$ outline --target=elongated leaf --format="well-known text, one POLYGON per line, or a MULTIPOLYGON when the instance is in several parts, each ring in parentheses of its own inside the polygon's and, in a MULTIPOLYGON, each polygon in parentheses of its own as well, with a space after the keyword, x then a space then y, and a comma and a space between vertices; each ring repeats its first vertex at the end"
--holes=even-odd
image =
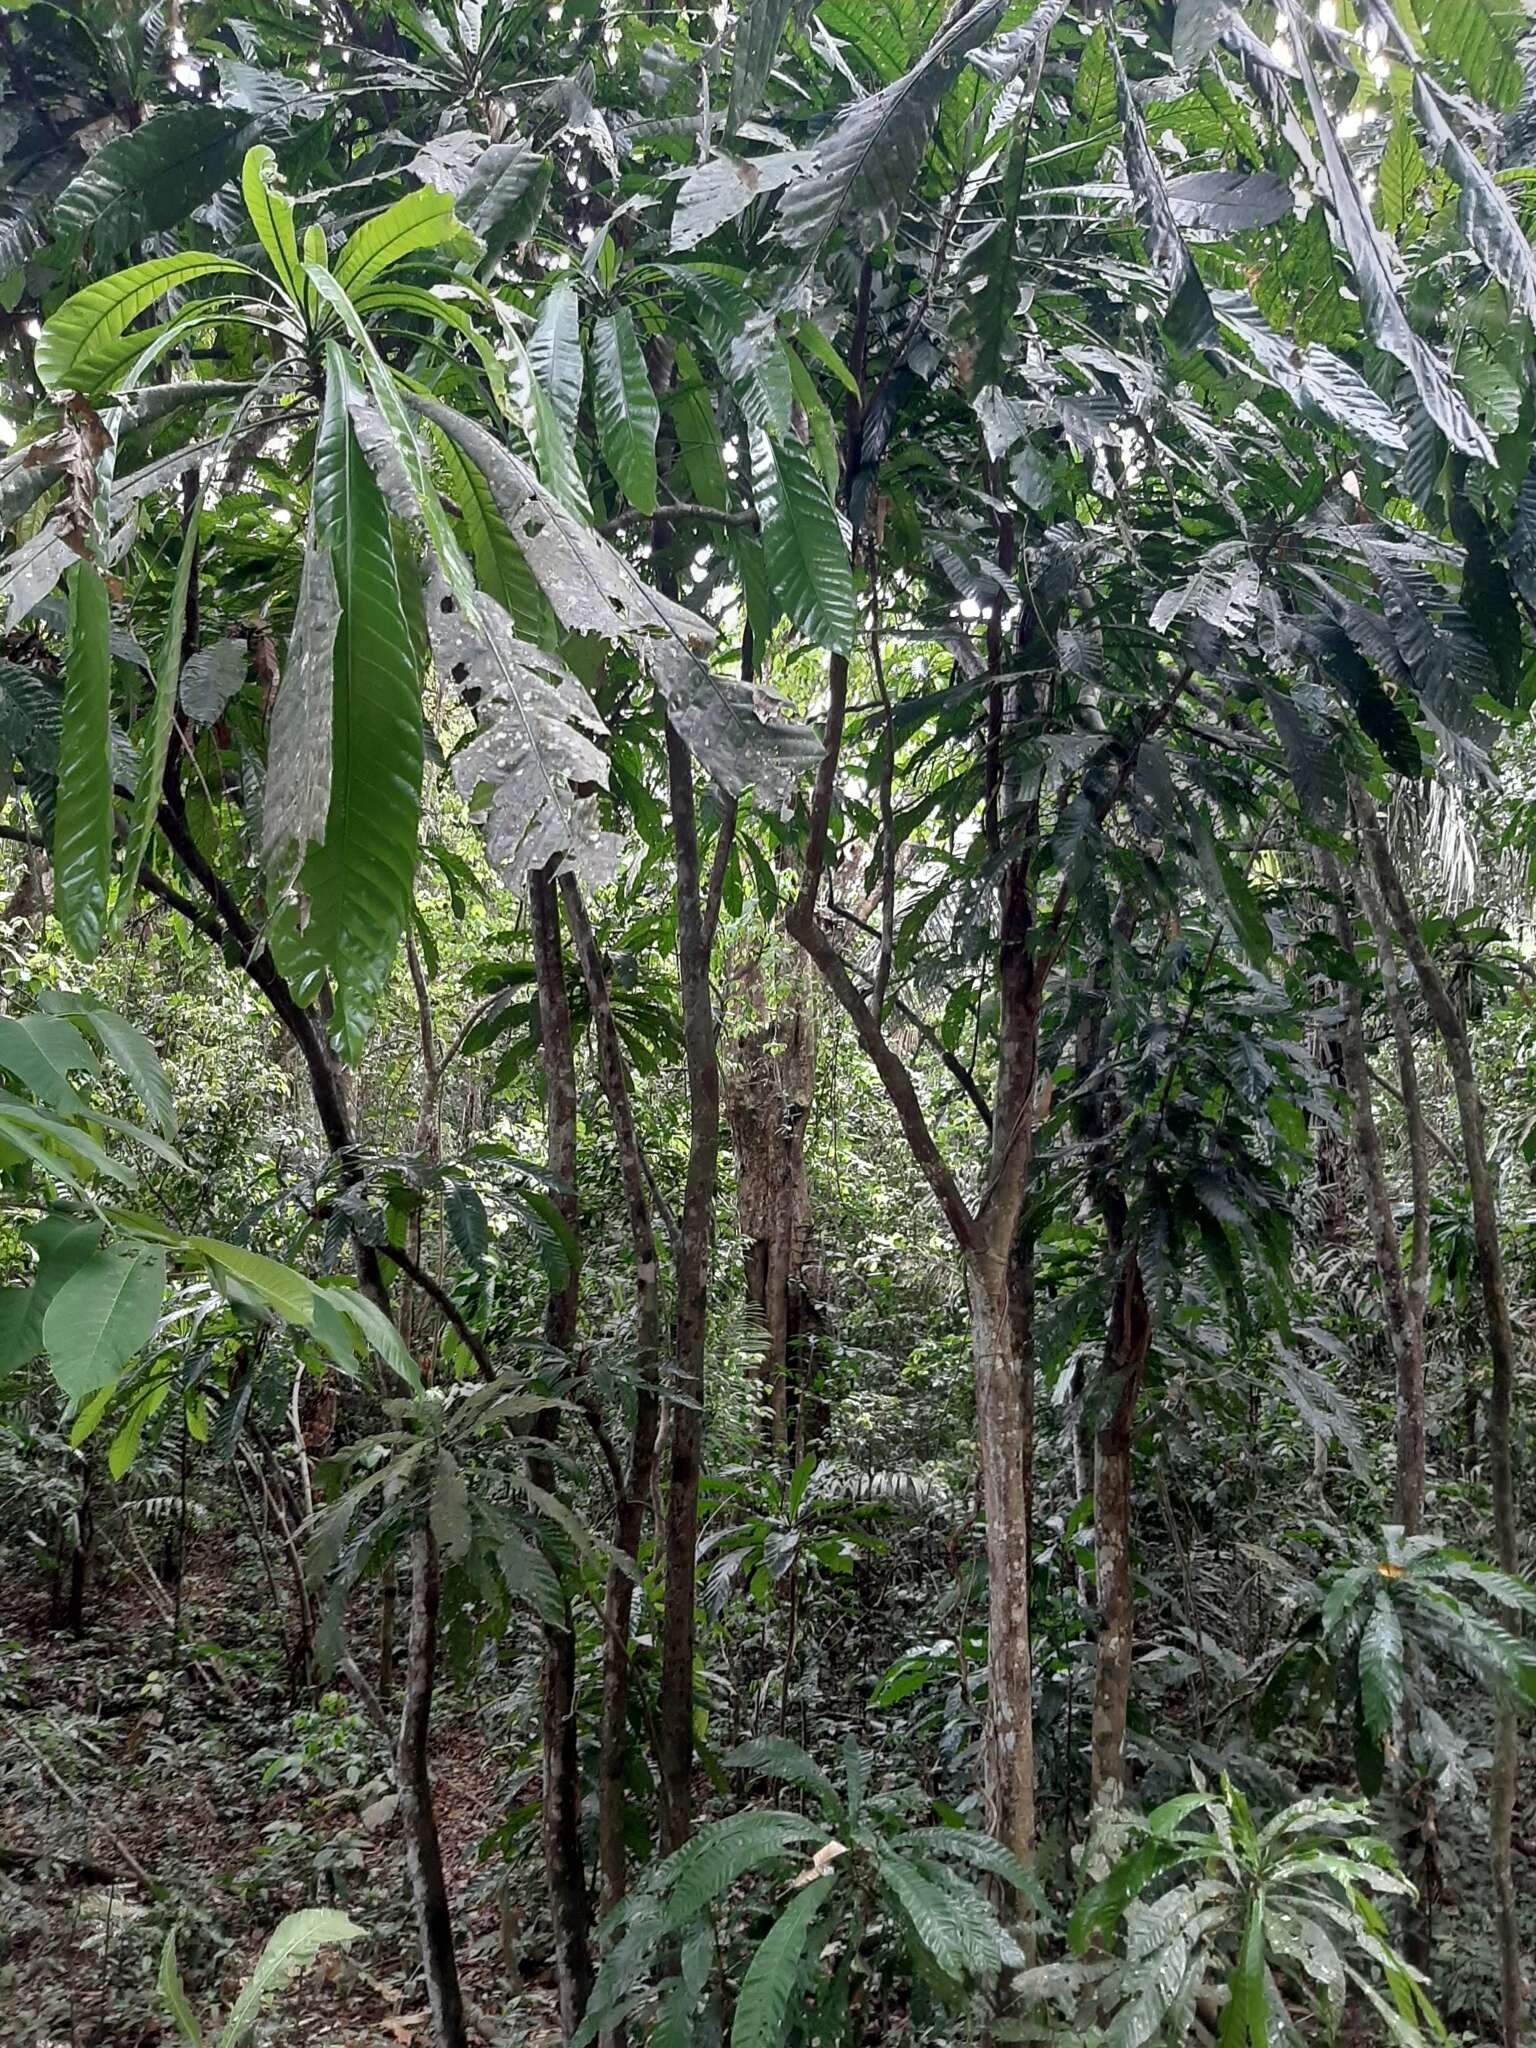
POLYGON ((93 564, 80 561, 69 573, 69 622, 59 743, 59 763, 52 854, 55 877, 55 910, 65 937, 80 959, 94 959, 102 938, 106 914, 112 829, 110 604, 105 580, 93 564))
POLYGON ((804 1971, 806 1945, 814 1923, 836 1881, 835 1871, 806 1884, 791 1900, 753 1954, 740 1984, 731 2033, 731 2048, 776 2048, 783 2038, 785 2018, 804 1971))
POLYGON ((492 144, 479 157, 456 200, 456 211, 486 250, 482 272, 511 245, 524 242, 532 235, 546 201, 552 177, 552 162, 520 142, 492 144))
POLYGON ((793 441, 777 442, 758 429, 751 436, 752 483, 761 523, 763 548, 775 599, 794 625, 820 646, 844 653, 851 648, 857 624, 849 554, 835 513, 804 451, 793 441))
POLYGON ((239 168, 245 121, 239 114, 214 104, 199 102, 163 108, 137 127, 103 145, 58 197, 52 219, 59 249, 72 257, 87 240, 98 264, 148 235, 174 228, 232 177, 239 168))
POLYGON ((190 1256, 207 1262, 218 1273, 228 1274, 285 1320, 308 1327, 313 1318, 314 1291, 309 1281, 289 1267, 245 1247, 209 1237, 195 1236, 184 1239, 182 1249, 190 1256))
POLYGON ((1166 181, 1165 189, 1175 224, 1229 234, 1274 224, 1288 217, 1294 209, 1294 196, 1288 183, 1269 172, 1219 170, 1188 173, 1166 181))
POLYGON ((268 872, 280 894, 297 872, 309 847, 323 838, 331 785, 333 664, 339 605, 330 552, 310 541, 305 550, 292 632, 272 712, 262 812, 262 852, 268 872))
POLYGON ((1175 65, 1182 70, 1197 70, 1215 46, 1228 12, 1227 0, 1176 0, 1172 40, 1172 54, 1175 65))
POLYGON ((90 1047, 73 1024, 60 1017, 35 1014, 23 1017, 0 1017, 0 1068, 7 1072, 43 1106, 65 1116, 87 1116, 88 1106, 75 1087, 73 1075, 99 1076, 100 1065, 90 1047))
POLYGON ((785 1737, 761 1735, 739 1746, 723 1759, 727 1768, 753 1772, 813 1793, 834 1827, 844 1825, 846 1819, 843 1804, 831 1781, 801 1746, 785 1737))
POLYGON ((193 2048, 203 2048, 203 2037, 183 1987, 176 1955, 174 1930, 167 1935, 161 1955, 157 1976, 157 1988, 162 2002, 183 2040, 193 2048))
POLYGON ((89 394, 104 388, 105 380, 123 368, 123 342, 130 323, 171 290, 205 277, 216 275, 250 275, 245 266, 205 254, 189 251, 130 267, 89 286, 66 301, 42 327, 33 358, 39 381, 49 390, 70 389, 89 394))
POLYGON ((644 513, 654 512, 657 500, 656 443, 660 413, 631 313, 625 308, 616 315, 597 320, 593 330, 594 405, 599 441, 605 462, 630 503, 644 513))
POLYGON ((365 1932, 342 1913, 326 1909, 309 1909, 286 1916, 269 1939, 251 1975, 238 1996, 218 2040, 218 2048, 235 2048, 249 2033, 267 1997, 287 1983, 295 1973, 309 1964, 322 1946, 356 1940, 365 1932))
POLYGON ((579 331, 579 303, 574 285, 563 281, 555 284, 546 296, 528 345, 528 355, 537 379, 554 408, 557 417, 568 435, 574 435, 585 376, 579 331))
POLYGON ((399 262, 421 250, 440 247, 465 233, 454 213, 452 195, 424 185, 363 224, 346 240, 333 267, 335 281, 350 296, 355 297, 364 287, 399 262))
POLYGON ((479 733, 453 760, 454 783, 469 801, 484 796, 488 858, 513 888, 561 855, 592 884, 610 880, 616 872, 622 842, 601 828, 595 789, 607 787, 607 761, 591 737, 607 730, 585 689, 557 658, 521 640, 503 608, 481 591, 474 624, 464 618, 441 576, 434 576, 427 593, 427 616, 436 668, 476 692, 479 733))
POLYGON ((1148 140, 1144 120, 1127 78, 1117 36, 1108 38, 1128 176, 1147 256, 1167 287, 1169 304, 1163 321, 1170 341, 1178 348, 1205 348, 1216 344, 1217 332, 1212 307, 1182 236, 1161 170, 1148 140))
POLYGON ((1402 452, 1406 439, 1403 427, 1390 408, 1348 362, 1314 341, 1302 349, 1270 327, 1244 293, 1219 289, 1209 295, 1220 325, 1241 337, 1264 373, 1301 407, 1347 429, 1366 445, 1390 452, 1402 452))
POLYGON ((405 920, 414 872, 422 766, 422 726, 416 662, 401 597, 387 508, 349 422, 343 378, 332 365, 316 447, 312 500, 318 540, 329 550, 340 608, 333 664, 331 785, 324 840, 310 852, 301 879, 311 903, 305 939, 334 979, 339 1041, 355 1060, 368 1019, 384 987, 405 920))
POLYGON ((1338 139, 1312 65, 1308 47, 1310 28, 1293 0, 1284 0, 1284 12, 1328 175, 1335 216, 1360 295, 1361 312, 1369 336, 1408 370, 1426 409, 1456 449, 1492 461, 1492 446, 1456 389, 1444 362, 1412 331, 1394 286, 1387 249, 1367 212, 1352 169, 1338 139))
POLYGON ((1403 1632, 1399 1618, 1389 1595, 1379 1591, 1361 1636, 1357 1656, 1362 1714, 1368 1731, 1379 1743, 1391 1735, 1403 1704, 1405 1685, 1403 1632))
POLYGON ((1394 236, 1413 215, 1425 180, 1425 165, 1410 123, 1400 109, 1389 133, 1378 170, 1377 187, 1377 216, 1382 229, 1394 236))
POLYGON ((982 0, 946 27, 915 65, 879 91, 856 103, 814 149, 814 170, 787 188, 776 212, 778 235, 803 259, 810 259, 834 230, 845 229, 861 250, 871 251, 893 234, 909 189, 922 162, 941 103, 965 57, 992 34, 1004 10, 1004 0, 982 0))
MULTIPOLYGON (((119 879, 112 906, 112 927, 118 930, 136 898, 140 872, 153 830, 161 793, 176 704, 191 583, 197 564, 198 524, 203 495, 201 482, 187 513, 186 527, 155 669, 153 699, 138 741, 135 790, 119 879)), ((243 672, 244 648, 239 649, 243 672)))
POLYGON ((43 1318, 42 1337, 56 1381, 69 1399, 76 1402, 111 1382, 152 1337, 165 1293, 165 1254, 158 1247, 144 1246, 133 1248, 104 1248, 95 1252, 76 1269, 54 1295, 43 1318))
POLYGON ((678 265, 669 274, 684 290, 690 311, 750 425, 786 434, 789 430, 793 394, 788 365, 773 316, 737 284, 706 269, 678 265))
POLYGON ((665 1863, 657 1874, 657 1883, 669 1890, 664 1924, 670 1932, 688 1928, 703 1908, 746 1873, 784 1856, 793 1845, 826 1842, 826 1830, 789 1812, 752 1811, 715 1823, 704 1829, 665 1863))
POLYGON ((791 0, 745 0, 735 19, 731 77, 725 124, 727 135, 734 135, 758 111, 790 10, 791 0))
POLYGON ((281 186, 276 157, 271 149, 262 144, 246 151, 241 170, 242 194, 253 228, 280 285, 297 307, 306 305, 307 288, 300 257, 292 206, 281 186))
POLYGON ((1413 104, 1430 142, 1432 152, 1460 188, 1459 221, 1472 248, 1507 291, 1512 306, 1536 324, 1536 258, 1507 197, 1478 158, 1450 126, 1439 91, 1423 72, 1415 73, 1413 104))

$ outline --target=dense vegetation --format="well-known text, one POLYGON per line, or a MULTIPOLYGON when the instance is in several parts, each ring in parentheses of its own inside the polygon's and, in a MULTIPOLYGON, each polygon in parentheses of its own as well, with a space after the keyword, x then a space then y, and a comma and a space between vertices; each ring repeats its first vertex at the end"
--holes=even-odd
POLYGON ((1536 1116, 1530 974, 1536 666, 1536 52, 1507 1, 746 0, 738 10, 533 0, 18 0, 0 12, 0 526, 0 1616, 0 1992, 6 2041, 769 2043, 1522 2041, 1536 1928, 1536 1598, 1521 1575, 1536 1116))

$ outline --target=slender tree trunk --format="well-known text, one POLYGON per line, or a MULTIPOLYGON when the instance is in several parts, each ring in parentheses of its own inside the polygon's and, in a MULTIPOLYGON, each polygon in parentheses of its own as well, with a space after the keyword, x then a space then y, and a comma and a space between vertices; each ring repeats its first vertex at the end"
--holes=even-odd
MULTIPOLYGON (((1431 956, 1388 847, 1378 813, 1368 793, 1357 784, 1353 790, 1357 819, 1387 914, 1411 962, 1453 1076, 1472 1213, 1477 1261, 1492 1367, 1487 1443, 1496 1554, 1501 1569, 1513 1573, 1519 1568, 1517 1515, 1511 1444, 1516 1357, 1492 1177, 1489 1168, 1483 1106, 1465 1024, 1431 956)), ((1518 1784, 1519 1745, 1515 1706, 1502 1699, 1497 1705, 1493 1763, 1489 1790, 1490 1852, 1501 1979, 1501 2041, 1504 2048, 1519 2048, 1525 2001, 1512 1845, 1513 1817, 1518 1784)))
MULTIPOLYGON (((658 1250, 620 1039, 613 1014, 607 977, 575 878, 562 877, 562 900, 592 1012, 600 1081, 607 1102, 617 1150, 634 1263, 635 1315, 635 1415, 624 1488, 616 1509, 615 1547, 623 1557, 638 1558, 656 1457, 659 1404, 656 1379, 661 1349, 661 1306, 658 1250)), ((598 1859, 604 1915, 623 1899, 627 1887, 624 1767, 627 1738, 630 1626, 634 1588, 631 1576, 615 1564, 608 1573, 603 1610, 603 1661, 599 1755, 598 1859)))
POLYGON ((988 1830, 1027 1865, 1033 1862, 1035 1839, 1031 1637, 1029 1607, 1029 1409, 1006 1270, 973 1257, 967 1267, 984 1513, 989 1609, 987 1716, 983 1734, 984 1796, 988 1830))
MULTIPOLYGON (((1422 1520, 1424 1489, 1423 1341, 1422 1314, 1415 1316, 1403 1268, 1398 1229, 1386 1176, 1365 1041, 1360 987, 1351 982, 1340 987, 1343 1011, 1342 1060, 1345 1083, 1351 1099, 1353 1132, 1396 1386, 1397 1458, 1395 1489, 1396 1516, 1409 1534, 1417 1533, 1422 1520)), ((1323 856, 1323 879, 1334 899, 1334 931, 1340 947, 1353 956, 1354 939, 1340 875, 1332 856, 1323 856)))
MULTIPOLYGON (((542 1837, 563 2038, 569 2042, 582 2020, 591 1991, 590 1910, 580 1836, 581 1789, 577 1747, 575 1634, 568 1595, 563 1597, 563 1619, 544 1622, 542 1663, 542 1837)), ((562 1190, 556 1197, 573 1238, 579 1223, 575 1194, 577 1101, 574 1059, 555 883, 548 870, 529 876, 531 925, 546 1101, 547 1163, 562 1190)), ((545 1317, 545 1339, 550 1348, 570 1359, 575 1347, 579 1301, 579 1270, 573 1262, 563 1285, 551 1291, 545 1317)), ((530 1469, 540 1486, 553 1491, 557 1479, 549 1458, 530 1459, 530 1469)), ((559 1412, 553 1409, 537 1430, 552 1441, 559 1429, 559 1412)))
POLYGON ((691 1829, 696 1569, 711 1215, 718 1177, 720 1081, 709 977, 709 941, 704 921, 692 767, 684 741, 668 720, 666 744, 675 850, 677 950, 690 1115, 688 1168, 675 1257, 676 1326, 675 1367, 664 1535, 664 1587, 658 1741, 663 1847, 669 1851, 685 1841, 691 1829))
POLYGON ((397 1789, 408 1873, 436 2048, 467 2048, 467 2035, 430 1777, 428 1743, 435 1673, 440 1577, 437 1543, 428 1527, 413 1534, 410 1624, 405 1686, 396 1757, 397 1789))
POLYGON ((1125 1752, 1134 1647, 1134 1590, 1131 1560, 1132 1506, 1132 1455, 1136 1407, 1151 1339, 1151 1322, 1137 1246, 1133 1239, 1121 1255, 1105 1348, 1106 1414, 1096 1433, 1094 1459, 1095 1596, 1099 1613, 1091 1741, 1091 1792, 1094 1803, 1119 1804, 1125 1789, 1125 1752))
POLYGON ((1412 1212, 1409 1265, 1403 1279, 1406 1333, 1397 1373, 1397 1446, 1396 1517, 1410 1536, 1422 1528, 1426 1490, 1425 1321, 1427 1304, 1430 1204, 1428 1136, 1421 1095, 1412 1026, 1400 981, 1396 948, 1384 906, 1367 864, 1357 867, 1357 888, 1372 931, 1382 981, 1383 997, 1393 1035, 1410 1168, 1412 1212))

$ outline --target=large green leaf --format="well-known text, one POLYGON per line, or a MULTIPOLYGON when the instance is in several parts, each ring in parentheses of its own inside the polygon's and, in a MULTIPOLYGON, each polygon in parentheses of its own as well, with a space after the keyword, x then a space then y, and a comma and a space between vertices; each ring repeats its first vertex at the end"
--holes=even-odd
POLYGON ((363 224, 348 238, 332 266, 336 281, 352 298, 382 273, 422 249, 439 248, 457 238, 468 239, 454 212, 451 195, 424 185, 363 224))
POLYGON ((293 625, 271 718, 267 768, 262 801, 262 854, 277 895, 288 887, 311 847, 323 840, 330 799, 332 764, 332 703, 338 600, 330 552, 310 539, 304 548, 293 625))
POLYGON ((735 135, 758 110, 790 11, 791 0, 744 0, 735 17, 731 75, 725 125, 727 135, 735 135))
POLYGON ((93 563, 82 561, 69 571, 69 618, 59 742, 59 763, 52 854, 55 877, 55 908, 63 934, 80 959, 93 959, 101 943, 106 915, 112 829, 111 719, 110 715, 111 635, 110 602, 105 580, 93 563))
POLYGON ((271 149, 261 144, 246 151, 241 170, 242 194, 251 223, 272 267, 277 281, 297 307, 306 305, 307 283, 303 273, 292 206, 282 187, 276 157, 271 149))
POLYGON ((158 1246, 101 1247, 76 1268, 54 1296, 43 1317, 42 1337, 56 1381, 69 1399, 76 1402, 113 1381, 125 1365, 148 1343, 158 1321, 165 1290, 165 1254, 158 1246))
POLYGON ((992 33, 1004 11, 1004 0, 985 0, 951 20, 916 64, 882 89, 855 103, 815 148, 812 173, 788 186, 778 204, 777 225, 781 238, 803 258, 810 258, 834 230, 845 229, 863 251, 873 250, 893 233, 908 191, 921 164, 942 101, 965 57, 992 33))
POLYGON ((579 303, 575 287, 567 281, 559 281, 547 293, 528 343, 528 355, 535 375, 567 436, 575 433, 584 380, 584 370, 579 331, 579 303))
POLYGON ((72 1077, 77 1074, 98 1075, 101 1069, 93 1051, 74 1025, 61 1017, 35 1014, 22 1017, 0 1017, 0 1068, 9 1073, 44 1107, 70 1117, 87 1115, 89 1107, 77 1091, 72 1077))
POLYGON ((87 241, 98 264, 151 234, 174 228, 227 182, 239 167, 245 118, 233 111, 204 101, 168 107, 101 147, 59 196, 52 221, 60 250, 71 256, 87 241))
POLYGON ((775 598, 793 624, 819 646, 844 653, 851 649, 857 624, 849 554, 836 515, 805 451, 793 440, 777 441, 757 429, 751 435, 752 488, 760 516, 764 553, 775 598))
POLYGON ((1379 1743, 1392 1733, 1403 1704, 1405 1681, 1403 1630, 1395 1607, 1387 1593, 1379 1591, 1360 1639, 1357 1654, 1361 1709, 1366 1728, 1379 1743))
POLYGON ((187 511, 183 542, 164 623, 148 717, 142 721, 137 744, 136 783, 121 868, 112 908, 112 929, 117 930, 136 899, 140 871, 150 841, 160 800, 175 711, 192 579, 198 563, 199 521, 203 493, 200 485, 187 511))
POLYGON ((102 389, 123 368, 127 328, 133 320, 172 290, 205 277, 219 275, 252 275, 243 265, 195 251, 188 251, 121 270, 73 295, 43 325, 33 356, 38 380, 49 390, 71 389, 90 394, 102 389))
POLYGON ((625 309, 597 320, 592 334, 593 398, 599 442, 605 462, 630 503, 645 514, 654 511, 657 500, 656 442, 660 412, 631 313, 625 309))
POLYGON ((318 540, 329 550, 339 604, 333 663, 331 787, 323 843, 312 849, 300 877, 311 908, 303 939, 307 952, 330 973, 335 993, 337 1041, 355 1061, 369 1020, 384 989, 408 909, 415 864, 423 748, 418 668, 400 591, 388 509, 349 420, 343 379, 332 363, 316 445, 312 498, 318 540))
POLYGON ((836 1880, 835 1871, 806 1884, 796 1893, 752 1955, 739 1989, 731 2034, 731 2048, 779 2048, 790 2003, 803 1975, 806 1946, 812 1926, 836 1880))
POLYGON ((1125 163, 1147 256, 1168 289, 1168 305, 1163 321, 1170 341, 1180 349, 1211 347, 1218 339, 1212 307, 1177 223, 1160 167, 1148 139, 1145 123, 1126 74, 1117 37, 1111 29, 1109 44, 1115 79, 1116 100, 1122 127, 1125 163))
POLYGON ((365 1932, 340 1911, 314 1908, 296 1912, 286 1917, 272 1933, 248 1980, 237 1997, 218 2039, 218 2048, 235 2048, 248 2035, 266 1999, 310 1963, 323 1945, 355 1941, 365 1932))

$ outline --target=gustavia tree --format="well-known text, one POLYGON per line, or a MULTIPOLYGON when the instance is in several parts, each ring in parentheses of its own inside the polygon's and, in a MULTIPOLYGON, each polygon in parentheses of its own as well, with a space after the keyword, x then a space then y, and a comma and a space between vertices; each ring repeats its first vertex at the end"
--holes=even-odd
POLYGON ((1142 2043, 1524 2038, 1535 1930, 1522 1404, 1536 1104, 1528 1099, 1536 513, 1536 44, 1497 0, 1068 6, 1064 0, 758 0, 712 9, 483 0, 274 0, 173 8, 31 0, 1 13, 0 454, 0 1457, 18 1757, 0 1765, 0 1877, 25 1889, 8 1984, 39 2041, 79 2020, 74 1896, 126 1884, 150 1906, 91 1980, 108 2039, 163 2016, 190 2042, 305 2026, 325 2001, 346 2038, 777 2044, 1020 2038, 1142 2043), (241 1785, 200 1840, 166 1816, 201 1783, 241 1785))

